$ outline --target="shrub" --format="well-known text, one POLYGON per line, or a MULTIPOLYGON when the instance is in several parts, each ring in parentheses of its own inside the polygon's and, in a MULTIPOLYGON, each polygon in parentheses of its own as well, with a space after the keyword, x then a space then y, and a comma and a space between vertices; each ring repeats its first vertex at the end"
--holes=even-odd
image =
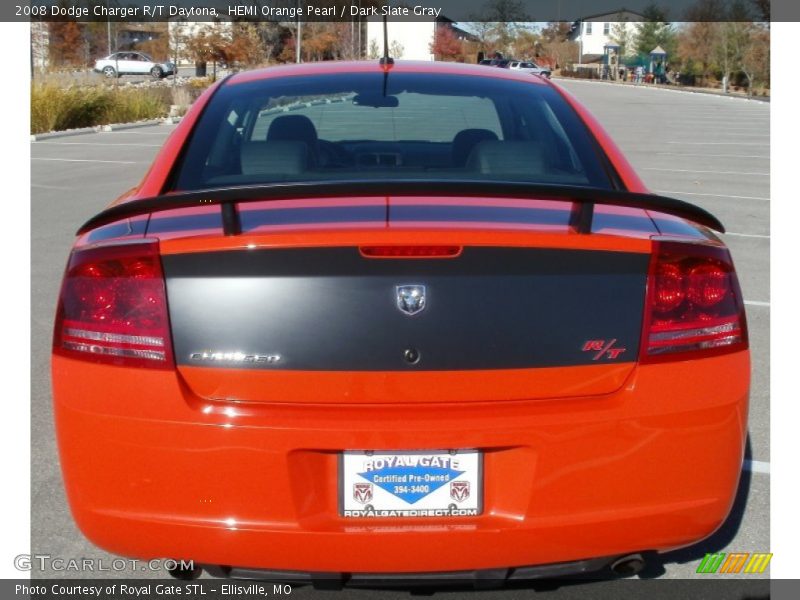
POLYGON ((31 133, 38 133, 114 123, 130 122, 167 116, 169 109, 171 91, 167 90, 140 88, 121 88, 103 86, 62 88, 51 84, 35 85, 31 87, 31 133))

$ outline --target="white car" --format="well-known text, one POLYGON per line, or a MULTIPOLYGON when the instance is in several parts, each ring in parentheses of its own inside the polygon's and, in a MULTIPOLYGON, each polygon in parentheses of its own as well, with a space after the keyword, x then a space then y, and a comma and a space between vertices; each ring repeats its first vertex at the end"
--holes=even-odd
POLYGON ((508 66, 509 69, 514 70, 518 70, 542 76, 550 79, 551 73, 550 68, 542 67, 531 61, 511 61, 508 66))
POLYGON ((175 65, 171 62, 157 62, 145 54, 137 52, 117 52, 95 62, 94 71, 101 73, 108 78, 118 77, 124 75, 150 75, 155 79, 159 79, 175 73, 175 65))

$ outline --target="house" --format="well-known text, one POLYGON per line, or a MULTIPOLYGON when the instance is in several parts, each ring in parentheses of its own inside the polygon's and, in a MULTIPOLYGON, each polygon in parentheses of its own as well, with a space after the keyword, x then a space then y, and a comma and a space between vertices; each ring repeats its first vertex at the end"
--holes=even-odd
MULTIPOLYGON (((638 24, 646 19, 643 14, 623 8, 617 11, 591 15, 574 22, 570 39, 579 42, 579 63, 584 64, 601 61, 606 51, 606 46, 615 44, 615 39, 620 28, 623 28, 630 40, 636 35, 638 24)), ((629 45, 626 54, 630 53, 632 49, 629 45)))
MULTIPOLYGON (((388 30, 389 52, 394 59, 433 61, 434 57, 431 47, 438 29, 444 27, 449 28, 453 33, 456 39, 463 42, 476 41, 474 35, 456 26, 455 22, 443 15, 429 20, 413 21, 388 21, 387 26, 388 30)), ((366 58, 377 58, 383 55, 384 36, 382 20, 367 20, 367 37, 366 58)))

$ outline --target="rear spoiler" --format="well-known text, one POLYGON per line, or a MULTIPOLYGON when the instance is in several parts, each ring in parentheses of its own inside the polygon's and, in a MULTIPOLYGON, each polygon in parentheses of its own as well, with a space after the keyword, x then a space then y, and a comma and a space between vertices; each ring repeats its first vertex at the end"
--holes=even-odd
POLYGON ((724 234, 724 226, 715 216, 703 209, 685 201, 657 195, 577 186, 549 185, 494 181, 396 179, 392 180, 344 180, 309 182, 285 182, 244 186, 212 188, 195 191, 175 192, 153 197, 134 200, 107 208, 90 219, 79 228, 78 236, 99 226, 130 217, 180 208, 215 205, 222 206, 223 230, 226 235, 238 235, 241 231, 237 204, 257 201, 330 196, 399 196, 502 197, 573 202, 570 224, 579 233, 590 233, 595 204, 652 210, 684 218, 724 234))

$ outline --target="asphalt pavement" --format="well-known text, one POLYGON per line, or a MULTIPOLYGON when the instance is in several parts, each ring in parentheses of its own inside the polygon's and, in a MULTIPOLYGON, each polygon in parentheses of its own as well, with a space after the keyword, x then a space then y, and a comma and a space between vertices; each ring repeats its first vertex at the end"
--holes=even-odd
MULTIPOLYGON (((561 81, 603 124, 652 190, 696 203, 717 215, 729 229, 724 238, 733 253, 745 297, 753 361, 753 380, 750 413, 750 441, 740 489, 731 518, 716 535, 693 547, 664 555, 642 574, 642 578, 692 578, 705 552, 769 552, 770 445, 769 440, 769 322, 770 170, 769 105, 761 102, 656 89, 579 81, 561 81)), ((64 557, 114 558, 83 539, 68 512, 58 461, 52 416, 49 359, 53 317, 62 272, 77 227, 140 179, 173 126, 163 125, 144 128, 50 139, 31 143, 32 243, 32 483, 32 552, 64 557)), ((103 577, 164 577, 165 572, 103 572, 103 577)), ((33 577, 92 577, 91 573, 48 571, 34 571, 33 577)), ((480 594, 484 597, 515 598, 527 593, 525 588, 480 594)), ((592 583, 593 597, 615 596, 605 584, 592 583)), ((564 598, 575 591, 575 585, 548 592, 544 597, 564 598)), ((405 593, 350 592, 355 596, 406 597, 405 593)), ((298 588, 294 594, 311 596, 316 591, 298 588)), ((697 457, 699 461, 710 461, 714 457, 697 457)))

